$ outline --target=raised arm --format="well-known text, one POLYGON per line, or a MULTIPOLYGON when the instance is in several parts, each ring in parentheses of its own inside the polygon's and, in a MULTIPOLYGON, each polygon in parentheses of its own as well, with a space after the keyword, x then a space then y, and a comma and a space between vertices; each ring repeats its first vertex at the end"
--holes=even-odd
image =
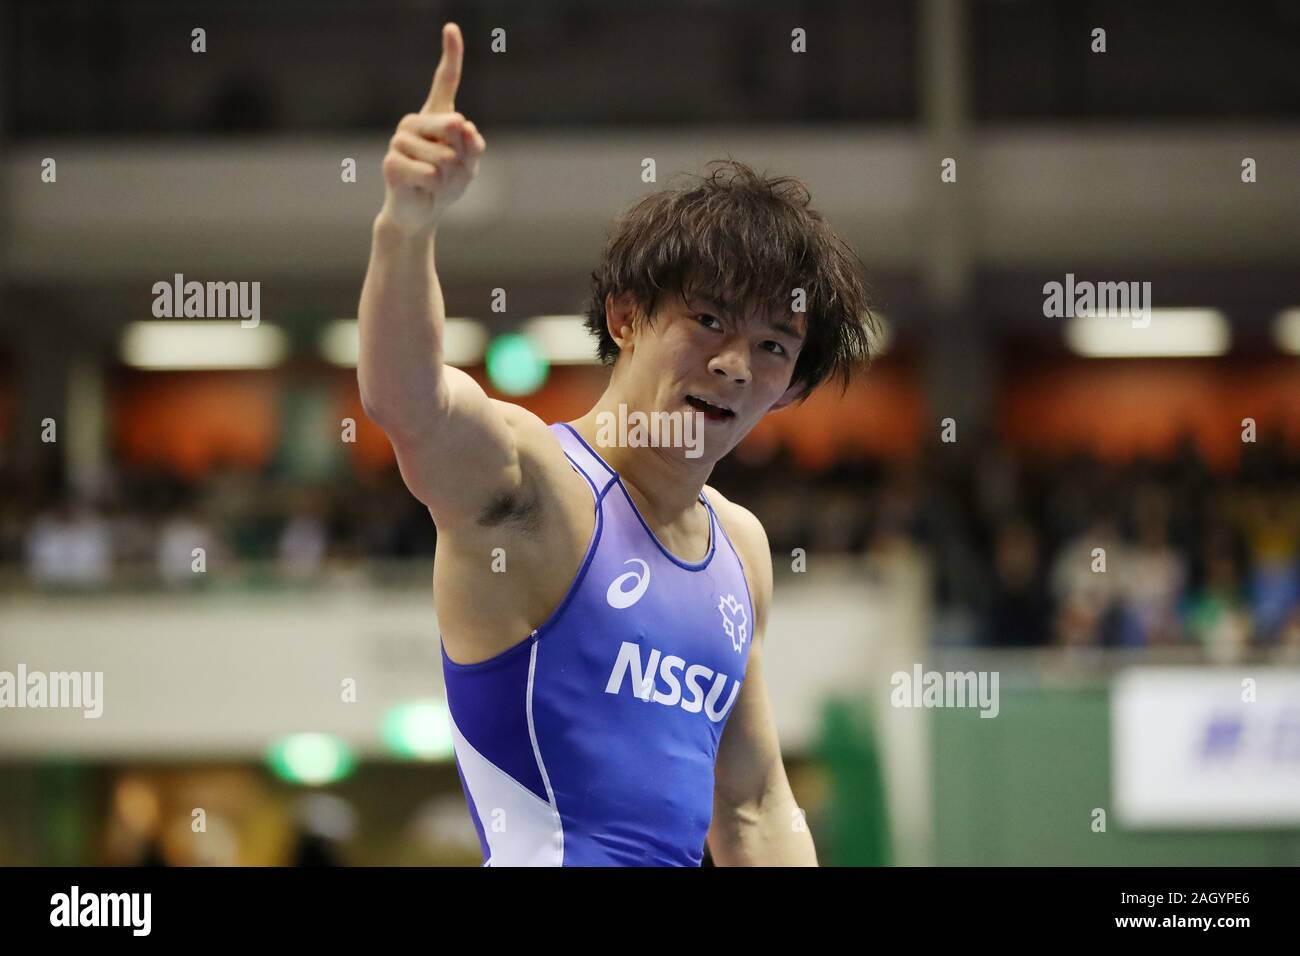
POLYGON ((394 447, 405 484, 427 506, 440 528, 472 521, 487 505, 515 496, 523 481, 515 432, 531 415, 513 405, 491 400, 471 377, 444 363, 445 304, 434 266, 437 227, 443 213, 471 184, 487 144, 475 127, 453 108, 462 68, 464 43, 458 26, 448 23, 442 30, 442 53, 425 106, 400 120, 384 160, 385 202, 373 224, 371 255, 359 306, 358 384, 365 414, 384 429, 394 447))

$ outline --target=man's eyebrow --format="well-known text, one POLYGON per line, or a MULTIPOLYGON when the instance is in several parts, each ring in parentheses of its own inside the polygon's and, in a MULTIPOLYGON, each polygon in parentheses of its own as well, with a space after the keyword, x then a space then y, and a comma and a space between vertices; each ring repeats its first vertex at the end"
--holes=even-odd
POLYGON ((717 300, 707 297, 697 296, 687 303, 688 307, 694 311, 698 311, 697 306, 702 309, 708 309, 715 313, 725 317, 731 317, 734 311, 731 306, 724 306, 717 300))

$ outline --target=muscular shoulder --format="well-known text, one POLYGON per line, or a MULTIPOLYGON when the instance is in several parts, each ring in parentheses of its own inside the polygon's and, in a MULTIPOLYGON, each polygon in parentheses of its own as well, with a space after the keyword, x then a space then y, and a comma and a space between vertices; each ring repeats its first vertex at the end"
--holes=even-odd
POLYGON ((517 488, 487 503, 476 518, 479 528, 494 529, 506 523, 516 524, 525 532, 538 532, 543 510, 554 506, 553 486, 557 483, 564 486, 570 471, 559 441, 542 420, 529 410, 510 403, 492 400, 512 433, 517 466, 521 475, 517 488))
POLYGON ((525 543, 539 544, 557 535, 578 534, 588 524, 591 495, 586 483, 571 467, 558 438, 538 416, 522 407, 493 400, 493 404, 511 433, 511 466, 519 476, 514 486, 488 499, 470 521, 453 527, 439 529, 440 549, 444 540, 448 548, 478 554, 486 541, 494 545, 513 545, 517 554, 525 543))
POLYGON ((770 545, 762 523, 748 509, 727 499, 715 489, 706 485, 703 490, 741 558, 751 590, 757 622, 757 632, 762 633, 771 599, 773 579, 770 545))

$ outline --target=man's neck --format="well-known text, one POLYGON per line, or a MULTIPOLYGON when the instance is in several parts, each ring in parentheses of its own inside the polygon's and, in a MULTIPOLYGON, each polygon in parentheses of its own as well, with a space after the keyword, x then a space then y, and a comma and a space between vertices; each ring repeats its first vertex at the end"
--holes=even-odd
POLYGON ((639 499, 637 503, 647 521, 659 526, 672 526, 693 514, 697 507, 697 499, 712 470, 712 465, 683 458, 681 449, 652 447, 625 447, 617 443, 601 445, 597 440, 602 420, 618 420, 618 401, 610 402, 608 393, 585 415, 569 423, 609 466, 618 472, 625 486, 639 499), (602 419, 602 412, 611 415, 613 419, 602 419))

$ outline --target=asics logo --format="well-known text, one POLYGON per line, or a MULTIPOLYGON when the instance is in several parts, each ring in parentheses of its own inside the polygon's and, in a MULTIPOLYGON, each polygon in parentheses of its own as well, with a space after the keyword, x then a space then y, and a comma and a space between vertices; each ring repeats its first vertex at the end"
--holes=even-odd
POLYGON ((632 558, 624 564, 639 564, 642 572, 629 571, 616 578, 609 586, 606 596, 608 605, 616 609, 626 609, 637 603, 648 589, 650 577, 648 565, 644 560, 632 558), (625 589, 624 584, 630 579, 634 582, 631 589, 625 589))

